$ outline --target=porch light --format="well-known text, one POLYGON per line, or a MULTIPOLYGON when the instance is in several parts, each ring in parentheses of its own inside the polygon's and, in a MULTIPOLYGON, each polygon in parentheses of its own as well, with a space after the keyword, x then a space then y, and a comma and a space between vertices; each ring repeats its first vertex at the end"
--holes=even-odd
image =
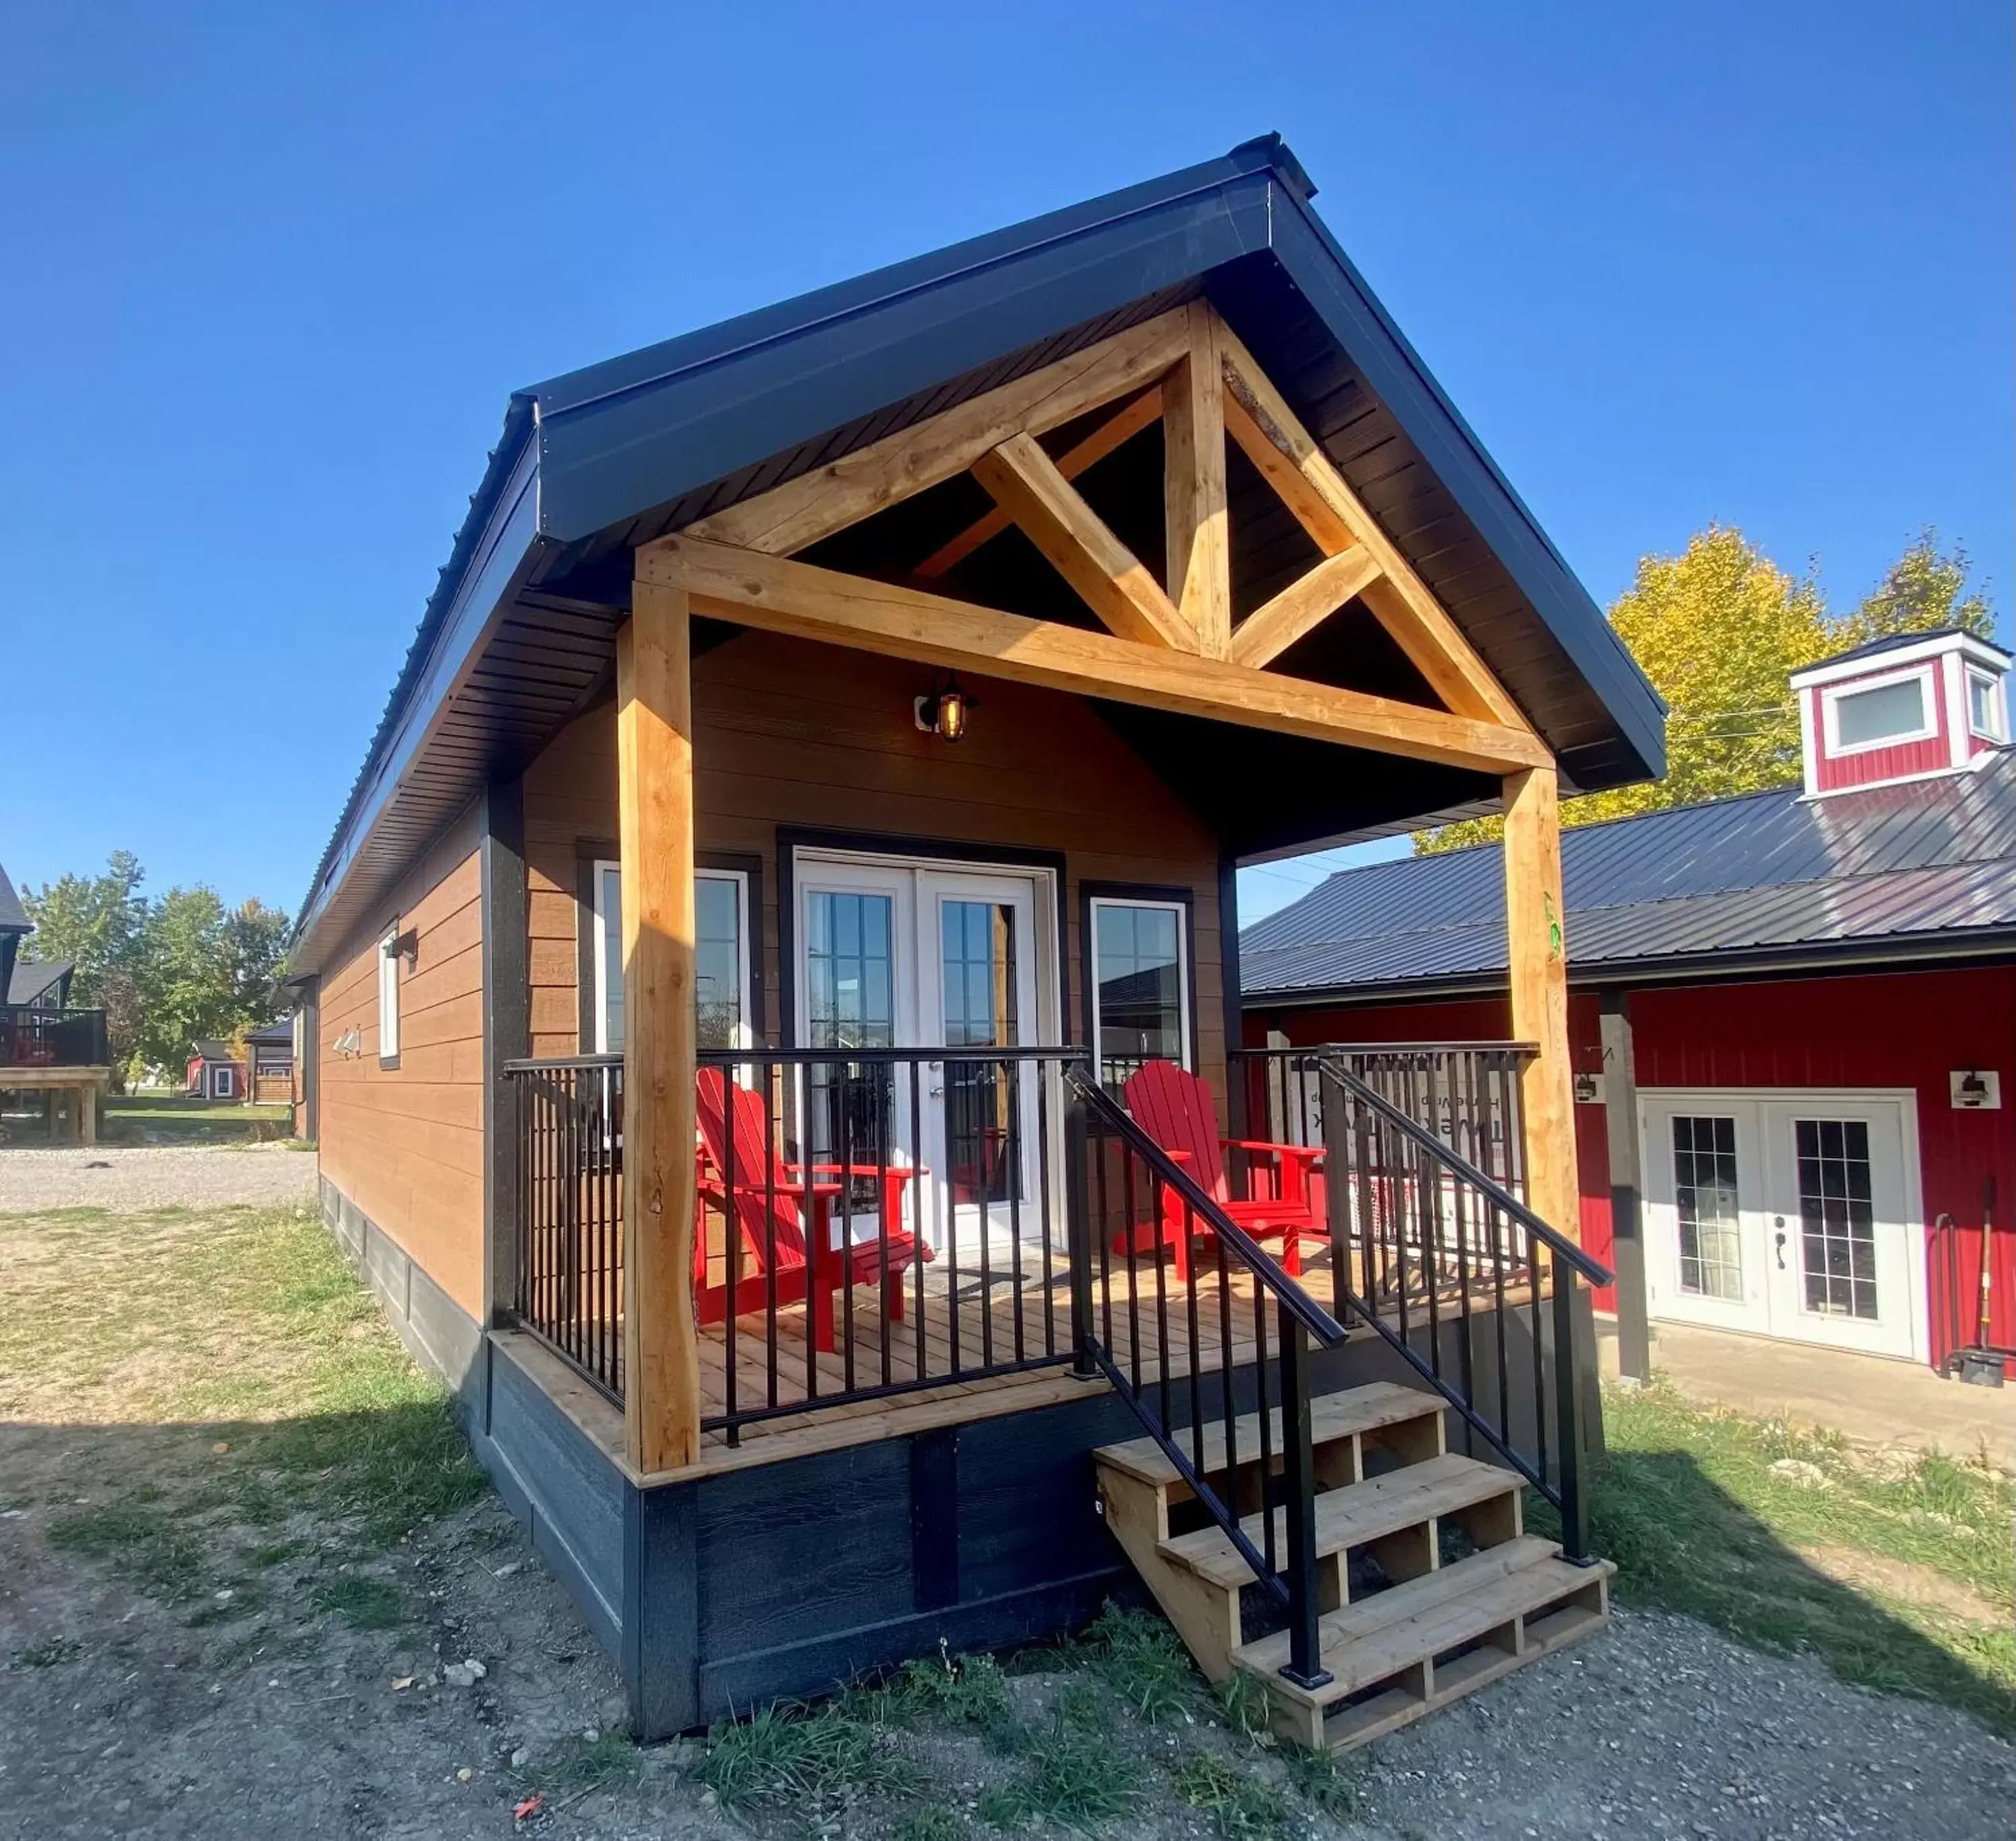
POLYGON ((955 675, 949 676, 944 685, 931 694, 915 698, 913 706, 916 726, 920 731, 938 734, 949 742, 958 742, 966 732, 970 713, 977 703, 959 688, 955 675))

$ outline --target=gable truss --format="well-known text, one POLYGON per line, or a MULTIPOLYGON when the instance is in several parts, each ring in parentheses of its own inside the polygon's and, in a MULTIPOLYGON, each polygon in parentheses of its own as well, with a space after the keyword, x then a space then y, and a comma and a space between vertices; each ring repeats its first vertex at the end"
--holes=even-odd
POLYGON ((1499 773, 1552 764, 1547 750, 1449 617, 1213 308, 1201 301, 1166 313, 638 549, 639 582, 689 592, 695 610, 733 621, 1049 686, 1499 773), (995 500, 995 509, 920 561, 904 589, 784 560, 890 506, 969 470, 995 500), (1226 441, 1236 441, 1321 552, 1323 560, 1234 626, 1232 616, 1226 441), (1444 704, 1439 710, 1303 679, 1268 668, 1352 599, 1361 600, 1444 704), (1100 634, 984 608, 929 591, 931 584, 1012 524, 1022 531, 1107 629, 1100 634), (1072 481, 1158 418, 1165 427, 1165 589, 1080 495, 1072 481), (1113 413, 1054 460, 1036 438, 1117 403, 1113 413))

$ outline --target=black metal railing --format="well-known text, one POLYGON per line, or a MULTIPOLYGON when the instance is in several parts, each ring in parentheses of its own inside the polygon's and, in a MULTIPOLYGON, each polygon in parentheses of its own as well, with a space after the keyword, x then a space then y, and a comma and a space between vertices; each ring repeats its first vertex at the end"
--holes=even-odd
POLYGON ((1471 1041, 1462 1043, 1328 1043, 1287 1049, 1237 1049, 1227 1055, 1236 1105, 1244 1105, 1243 1129, 1248 1136, 1300 1145, 1319 1146, 1323 1141, 1319 1055, 1335 1060, 1509 1191, 1523 1200, 1525 1194, 1520 1086, 1521 1069, 1538 1053, 1533 1044, 1471 1041))
POLYGON ((1204 1512, 1227 1536, 1287 1623, 1291 1657, 1283 1673, 1307 1687, 1329 1679, 1320 1666, 1309 1366, 1310 1340, 1327 1348, 1345 1340, 1345 1330, 1119 1104, 1082 1063, 1064 1074, 1071 1094, 1067 1162, 1075 1173, 1071 1265, 1078 1371, 1103 1374, 1155 1439, 1204 1512), (1251 1450, 1240 1450, 1240 1424, 1245 1414, 1257 1414, 1251 1450))
POLYGON ((104 1011, 99 1009, 60 1009, 30 1005, 0 1005, 0 1086, 5 1086, 4 1073, 8 1068, 107 1066, 110 1060, 104 1011))
POLYGON ((1361 1317, 1453 1406, 1470 1430, 1560 1510, 1564 1554, 1577 1561, 1588 1557, 1586 1414, 1592 1347, 1579 1332, 1583 1287, 1608 1285, 1612 1274, 1535 1212, 1510 1187, 1412 1114, 1344 1054, 1303 1050, 1319 1085, 1333 1294, 1337 1314, 1361 1317))
POLYGON ((1072 1358, 1064 1198, 1063 1070, 1083 1060, 1078 1049, 846 1047, 843 1049, 709 1050, 700 1056, 700 1204, 694 1282, 700 1324, 720 1338, 722 1360, 711 1376, 700 1426, 736 1443, 743 1428, 769 1418, 1068 1364, 1072 1358))
POLYGON ((623 1289, 621 1162, 624 1065, 620 1054, 509 1061, 503 1073, 517 1131, 517 1256, 513 1313, 520 1327, 541 1339, 613 1401, 621 1400, 623 1289))

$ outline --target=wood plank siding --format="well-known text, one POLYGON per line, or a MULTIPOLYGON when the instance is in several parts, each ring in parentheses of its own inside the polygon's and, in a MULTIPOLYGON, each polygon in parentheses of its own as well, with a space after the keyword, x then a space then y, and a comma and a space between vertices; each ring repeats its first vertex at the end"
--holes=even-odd
MULTIPOLYGON (((1078 697, 995 680, 969 679, 977 703, 968 735, 955 745, 915 728, 912 701, 934 686, 929 668, 784 636, 748 632, 695 660, 697 849, 700 857, 751 856, 761 862, 761 1032, 774 1042, 780 1032, 777 834, 781 827, 972 845, 975 861, 998 849, 1058 852, 1064 859, 1064 915, 1067 946, 1065 1038, 1084 1039, 1081 887, 1088 881, 1186 890, 1191 902, 1193 1003, 1200 1068, 1219 1092, 1223 1089, 1223 995, 1215 836, 1078 697)), ((528 769, 524 780, 533 1053, 562 1055, 581 1050, 582 859, 615 854, 617 779, 614 705, 604 704, 578 719, 528 769)))
POLYGON ((477 807, 473 806, 430 845, 382 906, 332 959, 322 982, 318 1037, 322 1175, 426 1270, 474 1318, 484 1317, 484 1097, 481 918, 477 807), (417 935, 417 958, 400 964, 399 1052, 395 1066, 380 1064, 376 975, 379 940, 393 923, 417 935))

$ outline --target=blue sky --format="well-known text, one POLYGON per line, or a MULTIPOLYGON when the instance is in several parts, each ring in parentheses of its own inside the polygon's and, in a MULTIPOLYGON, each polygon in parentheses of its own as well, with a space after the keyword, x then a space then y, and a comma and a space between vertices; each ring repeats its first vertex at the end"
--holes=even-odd
MULTIPOLYGON (((1319 185, 1319 207, 1599 600, 1628 583, 1637 558, 1719 518, 1851 602, 1923 524, 1967 545, 2007 613, 2012 556, 2012 23, 2001 3, 1323 5, 1025 5, 1019 8, 279 5, 33 7, 9 0, 0 185, 9 211, 0 337, 10 369, 0 469, 0 607, 12 794, 0 806, 0 863, 30 883, 134 848, 157 888, 196 880, 293 907, 303 894, 515 386, 1213 153, 1269 128, 1284 134, 1319 185)), ((1305 863, 1249 877, 1249 913, 1292 897, 1316 877, 1305 863)))

